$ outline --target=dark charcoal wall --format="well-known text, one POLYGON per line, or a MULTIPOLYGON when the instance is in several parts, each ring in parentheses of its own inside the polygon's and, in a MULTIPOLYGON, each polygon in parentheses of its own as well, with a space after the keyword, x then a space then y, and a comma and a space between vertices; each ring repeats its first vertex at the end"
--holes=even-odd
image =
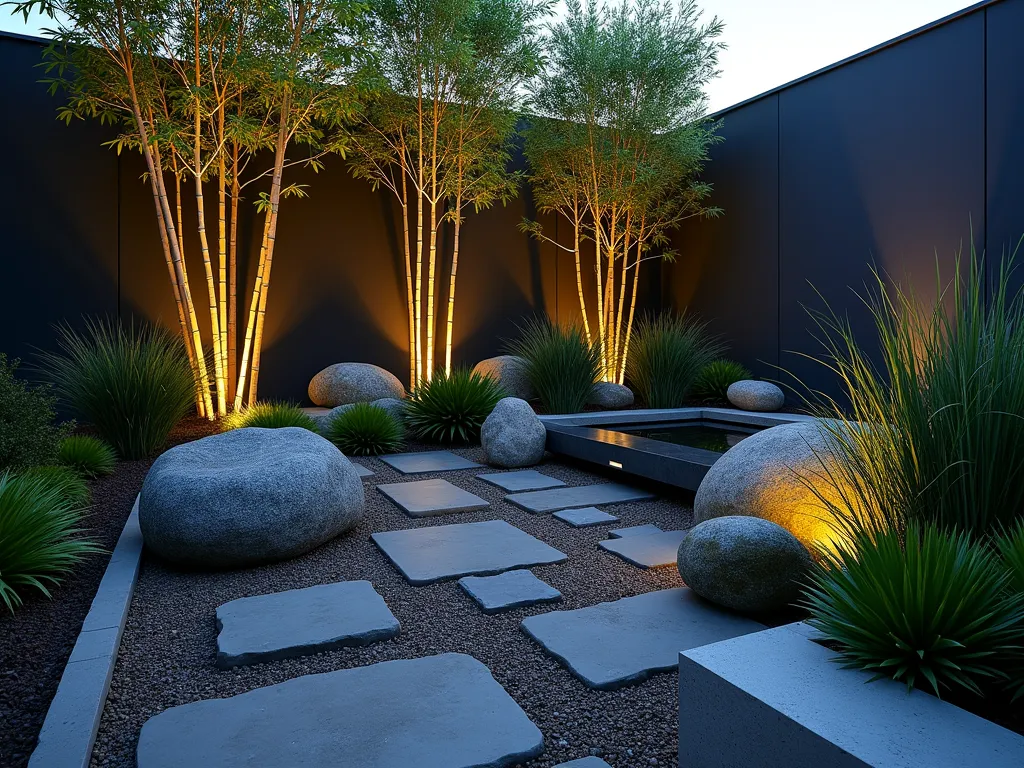
POLYGON ((958 246, 970 242, 972 224, 976 246, 996 252, 1024 231, 1024 55, 1018 41, 1024 27, 1024 0, 1007 0, 976 10, 723 113, 725 142, 715 148, 707 175, 726 214, 720 220, 691 222, 677 236, 682 261, 670 268, 665 287, 675 305, 695 308, 732 342, 734 355, 762 375, 792 381, 777 365, 811 386, 834 392, 834 381, 822 366, 801 356, 820 353, 805 306, 822 310, 826 304, 847 315, 860 339, 874 343, 867 312, 851 291, 863 291, 872 263, 926 299, 934 297, 936 256, 947 277, 958 246))

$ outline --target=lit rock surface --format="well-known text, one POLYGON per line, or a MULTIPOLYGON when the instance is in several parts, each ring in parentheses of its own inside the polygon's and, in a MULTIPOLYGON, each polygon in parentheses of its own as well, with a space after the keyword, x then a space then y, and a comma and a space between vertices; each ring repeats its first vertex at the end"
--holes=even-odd
POLYGON ((353 527, 364 514, 363 482, 352 463, 327 440, 307 430, 295 427, 278 429, 242 428, 180 445, 165 452, 154 463, 143 484, 139 504, 139 520, 146 547, 172 562, 208 568, 228 568, 264 563, 301 555, 353 527))
POLYGON ((488 508, 489 502, 442 479, 430 479, 377 485, 377 489, 390 499, 411 517, 417 518, 473 511, 488 508))
POLYGON ((654 568, 676 564, 678 549, 686 533, 685 531, 660 531, 662 532, 639 535, 630 535, 599 542, 599 547, 620 557, 630 563, 642 568, 654 568))
POLYGON ((463 577, 458 582, 461 588, 478 603, 485 614, 492 614, 520 607, 524 607, 561 600, 561 593, 537 577, 530 570, 513 570, 497 575, 480 577, 474 576, 463 577))
POLYGON ((682 579, 694 592, 715 603, 737 611, 764 612, 782 609, 794 603, 799 598, 800 582, 813 562, 807 550, 794 536, 777 524, 757 518, 738 516, 726 516, 705 521, 691 529, 679 547, 677 563, 682 579))
POLYGON ((481 441, 487 462, 496 466, 509 468, 524 467, 539 463, 543 457, 546 439, 546 429, 526 400, 510 397, 501 399, 484 422, 481 429, 481 441))
POLYGON ((347 581, 233 600, 217 607, 217 665, 223 668, 296 657, 348 646, 363 646, 395 636, 399 631, 399 623, 369 581, 347 581))
POLYGON ((594 384, 593 388, 587 400, 588 404, 611 410, 627 408, 634 404, 634 393, 626 386, 610 382, 599 382, 594 384))
POLYGON ((737 408, 749 411, 766 412, 777 411, 784 406, 785 398, 783 391, 776 385, 770 382, 751 380, 744 380, 732 383, 727 390, 727 398, 730 403, 737 408))
POLYGON ((483 665, 469 655, 448 653, 424 658, 389 661, 351 669, 300 677, 231 697, 201 701, 168 709, 148 720, 141 730, 137 751, 138 768, 195 768, 200 766, 224 768, 292 768, 322 766, 368 768, 507 768, 537 756, 543 751, 543 735, 483 665))
POLYGON ((337 363, 322 370, 313 377, 308 388, 308 396, 317 406, 334 407, 340 405, 359 402, 369 402, 384 398, 402 399, 405 395, 404 387, 397 377, 388 371, 375 365, 364 363, 337 363))
POLYGON ((530 400, 536 396, 526 374, 526 362, 523 358, 512 355, 503 355, 480 361, 473 369, 473 372, 494 379, 502 388, 507 396, 530 400))

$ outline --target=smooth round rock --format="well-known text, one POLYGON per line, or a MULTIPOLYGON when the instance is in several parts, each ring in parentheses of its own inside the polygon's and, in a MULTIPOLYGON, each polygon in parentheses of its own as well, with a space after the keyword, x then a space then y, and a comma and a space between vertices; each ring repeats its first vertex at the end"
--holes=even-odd
POLYGON ((588 404, 611 410, 627 408, 634 404, 634 393, 626 386, 611 382, 595 382, 587 401, 588 404))
POLYGON ((254 565, 302 555, 354 526, 364 514, 363 483, 350 461, 331 443, 306 429, 292 427, 278 429, 246 428, 234 430, 174 447, 157 458, 144 481, 139 503, 139 520, 146 547, 168 560, 193 567, 228 568, 254 565))
POLYGON ((730 403, 737 408, 749 411, 766 412, 777 411, 783 407, 785 400, 784 392, 776 385, 770 382, 751 380, 743 380, 732 383, 727 390, 727 398, 730 403))
POLYGON ((359 402, 370 402, 383 398, 392 398, 401 399, 405 397, 405 390, 398 378, 388 371, 375 365, 364 363, 337 363, 326 368, 315 375, 309 384, 308 391, 309 398, 318 406, 330 407, 359 402))
POLYGON ((372 401, 371 405, 376 406, 386 411, 400 421, 404 419, 408 405, 406 401, 396 398, 387 397, 372 401))
POLYGON ((472 372, 494 379, 502 388, 507 396, 528 400, 534 399, 535 393, 526 373, 527 363, 523 358, 512 355, 503 355, 479 361, 472 372))
POLYGON ((327 413, 311 415, 311 417, 317 425, 318 430, 321 434, 325 433, 330 424, 337 416, 353 407, 355 403, 351 403, 331 408, 327 413))
POLYGON ((700 596, 714 603, 736 611, 761 613, 779 610, 791 605, 799 598, 801 581, 812 563, 808 550, 791 534, 779 525, 763 519, 740 516, 727 516, 705 521, 691 529, 679 547, 677 561, 679 572, 686 585, 700 596))
POLYGON ((827 435, 817 421, 807 421, 773 427, 749 436, 730 449, 712 465, 697 490, 694 502, 694 518, 697 523, 714 518, 735 515, 758 517, 781 525, 810 549, 816 543, 830 540, 829 515, 818 498, 805 484, 805 480, 813 482, 831 500, 838 501, 840 494, 833 488, 828 488, 820 479, 833 465, 827 435))
POLYGON ((498 467, 513 468, 531 466, 540 462, 543 457, 546 439, 546 431, 542 423, 528 403, 520 398, 506 397, 499 401, 482 426, 481 440, 487 462, 498 467))

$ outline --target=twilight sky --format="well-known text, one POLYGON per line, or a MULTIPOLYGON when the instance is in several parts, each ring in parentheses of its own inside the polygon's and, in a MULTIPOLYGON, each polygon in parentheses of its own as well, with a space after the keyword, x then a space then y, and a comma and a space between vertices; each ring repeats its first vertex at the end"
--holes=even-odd
MULTIPOLYGON (((973 0, 701 0, 707 19, 716 14, 725 22, 724 41, 729 47, 721 56, 722 75, 709 87, 711 111, 722 109, 973 4, 973 0)), ((9 8, 0 8, 0 29, 34 35, 50 21, 42 17, 30 19, 26 25, 21 17, 8 15, 9 8)))

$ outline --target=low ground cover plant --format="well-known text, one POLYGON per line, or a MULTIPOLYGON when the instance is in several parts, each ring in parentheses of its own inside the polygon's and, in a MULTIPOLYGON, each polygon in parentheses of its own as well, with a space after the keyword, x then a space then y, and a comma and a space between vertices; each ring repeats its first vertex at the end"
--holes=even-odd
POLYGON ((595 383, 600 377, 602 365, 599 344, 588 342, 585 331, 577 325, 560 325, 545 319, 536 319, 527 323, 521 330, 520 338, 509 345, 509 352, 526 360, 526 375, 544 408, 550 413, 575 413, 583 411, 595 383))
POLYGON ((484 421, 505 394, 499 384, 491 378, 464 368, 455 368, 449 375, 439 370, 430 381, 421 383, 413 392, 408 400, 405 416, 406 426, 412 434, 426 441, 446 444, 479 442, 481 428, 484 421))
POLYGON ((112 447, 101 439, 85 435, 75 435, 64 439, 61 443, 57 458, 60 464, 73 469, 83 476, 91 478, 112 473, 116 465, 116 454, 112 447))
POLYGON ((14 375, 20 364, 18 360, 10 360, 0 352, 0 469, 16 469, 55 462, 61 442, 71 429, 71 424, 55 424, 55 396, 46 386, 33 386, 14 375))
POLYGON ((694 382, 691 393, 692 397, 701 401, 726 401, 728 388, 735 382, 750 379, 753 375, 746 367, 735 361, 722 358, 708 363, 700 372, 694 382))
POLYGON ((248 427, 273 428, 298 427, 317 432, 316 422, 297 405, 292 403, 276 402, 260 402, 249 407, 233 412, 222 420, 221 425, 224 431, 248 427))
POLYGON ((652 317, 644 317, 637 324, 626 368, 626 378, 641 402, 649 408, 677 408, 685 405, 701 372, 724 351, 724 345, 708 332, 706 324, 685 314, 679 315, 667 313, 652 317))
POLYGON ((399 419, 384 409, 369 403, 357 403, 331 420, 325 431, 325 436, 330 440, 346 455, 379 455, 399 451, 404 440, 404 428, 399 419))

